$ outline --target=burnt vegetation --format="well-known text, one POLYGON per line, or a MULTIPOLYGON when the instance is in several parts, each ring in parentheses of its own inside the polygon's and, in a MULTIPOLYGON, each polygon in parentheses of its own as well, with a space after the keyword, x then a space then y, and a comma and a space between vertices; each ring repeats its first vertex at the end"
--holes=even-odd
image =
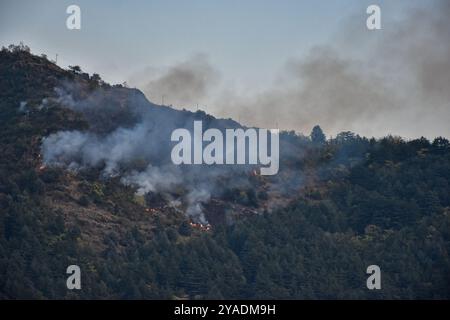
MULTIPOLYGON (((120 183, 120 177, 101 178, 98 168, 74 172, 55 167, 43 167, 40 152, 41 138, 59 130, 86 130, 92 126, 89 116, 97 122, 93 129, 101 133, 108 132, 118 121, 125 123, 134 121, 123 110, 127 108, 127 96, 138 94, 137 90, 107 84, 97 75, 86 74, 76 65, 65 71, 45 57, 32 55, 26 46, 20 45, 1 49, 0 57, 0 298, 58 298, 67 299, 100 298, 213 299, 230 298, 258 299, 263 298, 352 298, 450 298, 450 144, 446 138, 405 140, 391 136, 380 139, 368 139, 346 131, 327 141, 320 127, 315 127, 310 138, 291 132, 282 132, 280 140, 280 173, 273 177, 263 177, 249 170, 244 187, 229 184, 226 177, 218 177, 217 183, 225 187, 202 206, 211 227, 199 226, 170 205, 166 196, 156 193, 137 196, 135 188, 120 183), (109 101, 108 112, 97 115, 81 114, 46 99, 55 95, 55 88, 62 82, 73 82, 82 89, 77 92, 86 96, 95 91, 109 101), (382 290, 369 291, 366 287, 366 267, 372 264, 380 265, 382 272, 382 290), (82 290, 66 290, 66 270, 69 264, 78 264, 82 271, 82 290)), ((174 194, 186 192, 182 189, 170 191, 174 194)), ((129 166, 140 166, 138 159, 129 166)), ((170 113, 183 112, 170 109, 170 113)))

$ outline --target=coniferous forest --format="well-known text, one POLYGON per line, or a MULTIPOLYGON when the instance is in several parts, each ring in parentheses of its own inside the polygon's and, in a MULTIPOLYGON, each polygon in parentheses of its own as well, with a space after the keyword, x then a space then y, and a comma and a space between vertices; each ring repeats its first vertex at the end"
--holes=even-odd
MULTIPOLYGON (((135 122, 134 103, 159 112, 157 116, 181 119, 201 119, 217 123, 239 125, 231 120, 216 119, 202 111, 192 112, 157 106, 146 100, 138 90, 106 83, 97 74, 89 75, 76 66, 64 71, 45 56, 33 56, 25 45, 2 48, 0 59, 0 299, 305 299, 450 299, 450 142, 442 136, 431 140, 422 137, 406 140, 400 137, 366 138, 352 132, 344 132, 328 139, 318 125, 307 135, 286 131, 280 134, 280 173, 272 177, 261 176, 250 171, 213 176, 217 186, 209 197, 199 204, 209 224, 194 220, 178 207, 169 205, 169 199, 183 199, 190 190, 184 185, 161 192, 153 190, 139 195, 135 185, 124 183, 121 175, 104 176, 104 163, 72 171, 69 166, 45 164, 42 152, 43 138, 60 131, 95 132, 100 138, 119 126, 132 127, 135 122), (80 266, 82 273, 82 290, 68 290, 66 268, 74 264, 80 266), (74 101, 91 101, 89 97, 95 95, 95 108, 75 109, 54 89, 65 86, 74 101), (381 270, 381 290, 368 290, 366 268, 377 264, 381 270)), ((122 172, 138 170, 147 159, 135 158, 121 165, 122 172)))

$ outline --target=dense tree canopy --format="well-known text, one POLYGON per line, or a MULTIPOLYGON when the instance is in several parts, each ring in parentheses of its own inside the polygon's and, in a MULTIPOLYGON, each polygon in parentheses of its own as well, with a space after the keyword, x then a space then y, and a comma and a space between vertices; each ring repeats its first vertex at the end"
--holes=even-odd
POLYGON ((432 141, 422 138, 409 141, 390 136, 380 139, 367 139, 350 132, 341 133, 334 139, 327 140, 319 126, 315 127, 310 138, 287 132, 282 133, 282 157, 280 177, 273 177, 276 190, 264 189, 261 177, 253 176, 246 188, 229 188, 216 200, 220 205, 205 204, 206 210, 226 211, 225 206, 240 208, 242 214, 215 222, 212 230, 206 231, 191 224, 184 215, 169 209, 145 208, 145 199, 135 197, 134 190, 119 183, 118 179, 102 180, 95 170, 71 173, 59 168, 40 168, 39 147, 42 136, 60 129, 85 128, 87 123, 80 115, 58 106, 36 113, 33 106, 52 93, 55 81, 74 80, 85 83, 88 91, 107 84, 101 82, 99 76, 87 77, 60 69, 45 59, 30 55, 27 49, 13 48, 0 52, 0 149, 0 298, 40 298, 182 298, 307 299, 450 298, 450 143, 441 136, 432 141), (71 264, 78 264, 82 271, 82 291, 66 290, 66 267, 71 264), (382 273, 382 290, 366 289, 366 267, 373 264, 379 265, 382 273), (272 200, 287 199, 291 200, 269 210, 263 206, 272 200), (25 96, 30 106, 29 112, 20 112, 19 107, 25 96), (286 183, 298 176, 302 177, 294 184, 286 183))

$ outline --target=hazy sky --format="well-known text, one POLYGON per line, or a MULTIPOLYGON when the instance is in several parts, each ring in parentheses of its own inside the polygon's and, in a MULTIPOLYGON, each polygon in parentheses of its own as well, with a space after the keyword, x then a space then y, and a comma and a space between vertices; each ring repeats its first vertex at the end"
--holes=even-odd
POLYGON ((246 124, 295 130, 307 133, 314 124, 320 124, 326 133, 334 135, 339 131, 352 130, 364 135, 380 136, 391 133, 408 137, 450 135, 449 125, 450 59, 450 9, 443 1, 377 1, 373 0, 297 1, 276 0, 224 1, 201 0, 195 1, 64 1, 0 0, 0 46, 23 41, 35 53, 46 53, 51 59, 58 53, 58 64, 63 67, 76 64, 89 73, 98 72, 107 82, 120 83, 124 81, 143 90, 150 100, 160 104, 162 94, 167 104, 196 110, 196 105, 218 117, 232 117, 246 124), (366 29, 366 9, 369 4, 378 4, 382 11, 382 30, 370 31, 366 29), (81 6, 81 30, 68 30, 65 25, 67 7, 70 3, 81 6))

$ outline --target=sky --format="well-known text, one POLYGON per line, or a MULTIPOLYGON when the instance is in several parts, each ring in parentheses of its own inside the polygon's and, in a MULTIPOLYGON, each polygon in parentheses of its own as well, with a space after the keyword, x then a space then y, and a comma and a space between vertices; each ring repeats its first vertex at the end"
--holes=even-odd
POLYGON ((100 74, 109 83, 127 83, 142 90, 152 102, 170 104, 176 108, 201 109, 218 117, 231 117, 247 125, 295 130, 307 134, 315 124, 320 124, 328 136, 349 130, 368 136, 400 135, 407 138, 420 137, 450 136, 448 121, 450 117, 450 79, 446 72, 450 70, 450 7, 442 1, 393 0, 389 1, 361 0, 307 1, 274 0, 222 1, 203 0, 167 1, 114 1, 0 0, 0 45, 23 42, 36 54, 46 53, 52 60, 58 53, 58 66, 79 65, 85 72, 100 74), (369 31, 366 27, 366 7, 375 3, 381 7, 382 30, 369 31), (81 9, 81 30, 67 30, 66 25, 66 7, 76 3, 81 9))

